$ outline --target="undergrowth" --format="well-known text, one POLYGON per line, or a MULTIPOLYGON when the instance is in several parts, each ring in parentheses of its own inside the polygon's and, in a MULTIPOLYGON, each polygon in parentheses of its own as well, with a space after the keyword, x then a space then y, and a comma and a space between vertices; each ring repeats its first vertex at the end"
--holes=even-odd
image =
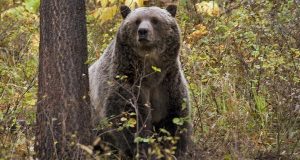
MULTIPOLYGON (((193 145, 190 156, 206 159, 300 159, 300 153, 300 44, 300 10, 299 2, 291 0, 277 1, 260 0, 256 1, 240 1, 218 0, 214 2, 220 7, 213 13, 196 11, 199 1, 180 1, 178 20, 182 33, 182 46, 181 59, 189 85, 192 102, 193 132, 193 145)), ((23 1, 13 1, 5 0, 0 2, 0 96, 0 159, 14 159, 29 158, 33 156, 36 94, 37 87, 38 45, 39 41, 38 20, 39 15, 36 10, 28 8, 23 1)), ((94 14, 100 4, 91 1, 87 1, 88 36, 89 64, 98 59, 103 51, 114 36, 121 21, 120 16, 116 16, 111 20, 103 22, 94 14)))

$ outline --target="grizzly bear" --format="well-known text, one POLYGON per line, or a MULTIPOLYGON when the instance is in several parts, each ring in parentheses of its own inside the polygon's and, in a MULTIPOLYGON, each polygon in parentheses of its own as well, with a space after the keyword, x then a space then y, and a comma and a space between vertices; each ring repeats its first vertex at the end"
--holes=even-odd
POLYGON ((188 119, 190 110, 187 83, 182 70, 181 64, 179 60, 180 44, 180 30, 176 21, 175 17, 177 9, 176 5, 171 5, 164 9, 156 7, 142 7, 131 11, 129 7, 121 5, 120 10, 123 20, 115 38, 104 52, 101 58, 94 63, 89 69, 90 96, 94 111, 93 117, 95 124, 99 124, 100 121, 105 119, 111 122, 111 129, 100 134, 103 139, 120 152, 124 154, 128 157, 133 157, 137 154, 147 154, 148 143, 140 142, 138 146, 135 140, 138 137, 146 138, 155 132, 162 128, 167 131, 173 136, 179 136, 176 146, 176 156, 183 154, 187 151, 187 146, 191 131, 190 123, 188 119), (134 116, 135 122, 134 121, 128 126, 120 129, 121 122, 131 118, 127 116, 134 116), (183 122, 178 124, 178 120, 183 120, 183 122))

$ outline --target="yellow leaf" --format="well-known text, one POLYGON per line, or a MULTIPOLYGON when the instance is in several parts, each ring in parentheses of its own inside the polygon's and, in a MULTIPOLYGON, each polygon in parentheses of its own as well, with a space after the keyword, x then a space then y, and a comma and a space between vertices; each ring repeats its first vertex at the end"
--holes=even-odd
POLYGON ((195 28, 196 30, 189 35, 187 40, 188 40, 189 43, 196 41, 200 39, 206 35, 208 34, 208 30, 207 30, 206 26, 202 25, 203 24, 199 24, 195 26, 195 28))
POLYGON ((202 31, 203 32, 207 31, 206 26, 203 25, 203 24, 199 24, 195 26, 196 29, 202 31))
POLYGON ((144 0, 125 0, 125 5, 129 6, 131 9, 132 9, 143 6, 144 2, 144 0))
POLYGON ((77 143, 77 147, 78 146, 85 151, 90 155, 94 154, 93 153, 93 151, 91 147, 77 143))
POLYGON ((132 128, 135 127, 136 123, 136 120, 134 118, 130 118, 128 121, 128 126, 132 128))
POLYGON ((208 2, 204 1, 200 3, 198 3, 196 4, 196 8, 198 13, 205 13, 210 16, 218 16, 220 13, 220 9, 218 5, 215 1, 210 1, 208 2))
POLYGON ((151 66, 152 69, 156 72, 161 72, 161 69, 155 66, 151 66))
POLYGON ((107 21, 112 19, 117 13, 118 9, 116 5, 113 6, 104 8, 100 8, 100 15, 99 13, 100 17, 100 22, 101 24, 107 21))
POLYGON ((102 7, 106 7, 108 3, 108 0, 101 0, 101 5, 102 7))

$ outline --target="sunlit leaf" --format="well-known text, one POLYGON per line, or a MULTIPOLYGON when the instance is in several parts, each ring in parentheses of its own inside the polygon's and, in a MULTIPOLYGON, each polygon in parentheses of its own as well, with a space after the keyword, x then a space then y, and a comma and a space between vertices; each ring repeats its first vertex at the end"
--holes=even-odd
POLYGON ((135 127, 136 123, 136 119, 132 118, 130 118, 127 123, 128 126, 132 128, 135 127))
POLYGON ((98 10, 98 14, 96 15, 100 15, 99 20, 100 18, 100 23, 103 23, 107 21, 112 19, 116 14, 118 10, 118 8, 115 4, 114 6, 103 8, 101 8, 98 10))
POLYGON ((164 133, 168 135, 170 135, 169 131, 165 130, 167 129, 161 128, 160 127, 160 132, 164 133))
POLYGON ((200 3, 197 3, 196 6, 197 12, 201 13, 205 13, 209 15, 210 16, 218 16, 220 13, 220 9, 218 5, 215 1, 210 1, 208 2, 204 1, 200 3))
POLYGON ((184 119, 182 118, 173 118, 172 122, 177 125, 183 125, 184 121, 184 119))
POLYGON ((144 0, 125 0, 125 5, 129 6, 131 9, 135 9, 134 8, 143 6, 144 0))
POLYGON ((161 72, 161 69, 155 66, 151 66, 152 70, 154 70, 156 72, 161 72))
POLYGON ((40 0, 25 0, 24 4, 27 11, 28 10, 29 12, 36 13, 38 11, 40 3, 40 0))
POLYGON ((106 7, 109 1, 110 0, 100 0, 101 4, 102 7, 106 7))
POLYGON ((123 121, 127 121, 127 118, 125 117, 123 117, 119 120, 123 121))
POLYGON ((79 143, 77 145, 83 150, 90 154, 91 156, 93 153, 93 149, 89 146, 83 145, 79 143))
POLYGON ((11 8, 1 13, 1 18, 3 18, 7 16, 8 17, 17 18, 15 19, 22 18, 25 11, 24 7, 23 6, 19 6, 17 7, 11 8))
POLYGON ((138 143, 143 141, 143 138, 140 137, 136 137, 134 140, 135 143, 138 143))
POLYGON ((195 26, 195 28, 196 30, 189 35, 187 40, 189 43, 194 42, 200 39, 208 34, 208 30, 207 30, 206 26, 203 25, 203 24, 199 24, 195 26))

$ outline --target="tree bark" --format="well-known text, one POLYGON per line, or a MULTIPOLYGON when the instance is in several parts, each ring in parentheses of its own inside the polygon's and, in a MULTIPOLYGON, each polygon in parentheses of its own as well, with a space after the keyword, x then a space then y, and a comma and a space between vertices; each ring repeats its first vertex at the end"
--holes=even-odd
POLYGON ((88 67, 85 63, 87 59, 87 37, 85 11, 85 4, 84 0, 42 0, 40 10, 40 41, 38 94, 36 139, 35 148, 37 158, 42 160, 55 159, 79 159, 83 158, 82 152, 76 143, 85 144, 91 144, 91 110, 88 92, 88 67))

